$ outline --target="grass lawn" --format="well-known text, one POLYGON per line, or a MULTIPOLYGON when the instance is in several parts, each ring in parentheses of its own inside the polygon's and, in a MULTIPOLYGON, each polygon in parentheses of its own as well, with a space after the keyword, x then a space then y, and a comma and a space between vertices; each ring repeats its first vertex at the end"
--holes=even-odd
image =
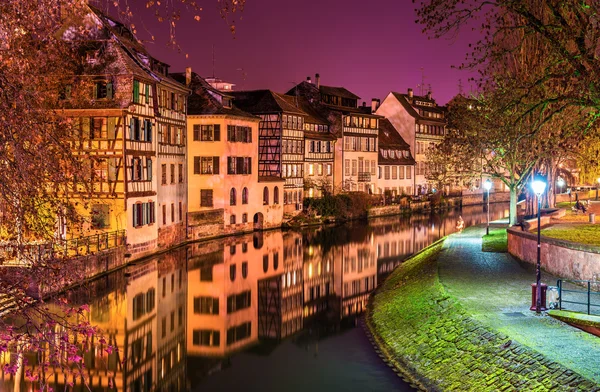
POLYGON ((552 227, 542 229, 541 233, 543 236, 580 243, 600 246, 600 225, 590 224, 586 224, 584 225, 577 225, 569 227, 562 227, 558 228, 552 227))
POLYGON ((507 252, 507 233, 506 229, 494 229, 490 231, 490 235, 484 235, 482 238, 482 252, 507 252))
POLYGON ((556 207, 559 208, 569 208, 575 205, 575 201, 571 202, 562 202, 556 203, 556 207))

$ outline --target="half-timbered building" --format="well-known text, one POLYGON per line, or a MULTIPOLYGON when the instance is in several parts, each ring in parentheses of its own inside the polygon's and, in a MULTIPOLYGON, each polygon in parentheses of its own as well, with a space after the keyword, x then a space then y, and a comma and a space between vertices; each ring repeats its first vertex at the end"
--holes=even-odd
POLYGON ((426 152, 432 145, 441 142, 446 132, 446 108, 437 104, 429 91, 426 96, 416 96, 410 87, 406 94, 391 92, 388 95, 377 109, 376 113, 386 117, 403 138, 410 146, 411 152, 416 161, 415 172, 413 178, 413 192, 418 195, 431 191, 426 178, 427 165, 426 152))
POLYGON ((277 227, 281 225, 283 217, 283 201, 284 179, 272 175, 265 180, 261 175, 258 156, 259 146, 259 122, 261 118, 241 110, 233 104, 232 96, 213 87, 197 74, 188 69, 185 74, 177 74, 173 76, 192 89, 192 94, 189 98, 187 129, 188 149, 188 223, 189 237, 194 239, 277 227))
MULTIPOLYGON (((90 209, 83 212, 89 216, 85 227, 72 228, 65 224, 62 235, 72 237, 126 229, 128 250, 132 257, 138 257, 156 250, 157 246, 170 246, 182 240, 184 217, 186 206, 185 178, 177 175, 184 172, 185 156, 185 143, 184 134, 187 89, 168 76, 168 65, 153 58, 125 25, 90 6, 90 11, 82 22, 88 35, 75 38, 72 27, 64 31, 64 40, 83 39, 91 49, 86 54, 84 60, 94 73, 79 78, 94 88, 90 90, 91 99, 83 106, 79 103, 65 104, 65 111, 79 127, 80 131, 73 144, 76 153, 84 159, 92 158, 92 173, 93 195, 80 205, 90 205, 90 209), (166 173, 168 182, 161 185, 160 180, 166 173)), ((66 84, 60 96, 68 102, 73 88, 80 88, 82 83, 66 84)))
POLYGON ((316 110, 324 114, 331 125, 331 132, 340 140, 335 144, 334 187, 335 191, 357 191, 375 194, 377 178, 376 172, 378 153, 378 140, 379 127, 378 122, 381 117, 372 113, 370 107, 358 107, 359 97, 343 87, 324 86, 320 84, 320 77, 317 73, 314 85, 309 78, 288 91, 287 95, 298 95, 307 99, 316 110))
POLYGON ((235 105, 241 109, 260 117, 258 132, 258 169, 260 181, 268 181, 272 179, 281 178, 285 180, 283 197, 284 213, 295 214, 302 210, 302 206, 304 182, 304 119, 306 114, 295 105, 287 101, 284 96, 269 90, 233 92, 235 105))

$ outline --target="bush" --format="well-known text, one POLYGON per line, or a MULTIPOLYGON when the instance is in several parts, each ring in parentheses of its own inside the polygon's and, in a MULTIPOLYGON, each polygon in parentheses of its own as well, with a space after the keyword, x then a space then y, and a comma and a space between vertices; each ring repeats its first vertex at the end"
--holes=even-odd
POLYGON ((332 216, 338 219, 354 219, 366 216, 368 209, 372 207, 377 201, 377 197, 361 192, 354 192, 335 195, 325 196, 319 199, 309 198, 304 198, 304 209, 314 211, 317 215, 326 216, 332 216))

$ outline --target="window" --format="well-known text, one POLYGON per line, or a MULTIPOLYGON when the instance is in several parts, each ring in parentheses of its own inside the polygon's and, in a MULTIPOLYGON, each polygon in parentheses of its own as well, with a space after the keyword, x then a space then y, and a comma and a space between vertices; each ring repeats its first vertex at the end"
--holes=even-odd
POLYGON ((166 185, 167 183, 167 166, 166 164, 162 164, 161 167, 161 183, 162 185, 166 185))
POLYGON ((211 189, 202 189, 200 192, 200 206, 203 207, 213 207, 213 190, 211 189))
POLYGON ((234 327, 229 328, 227 331, 227 345, 230 345, 247 338, 251 336, 251 323, 249 322, 244 323, 244 324, 234 327))
POLYGON ((390 178, 390 166, 385 166, 384 169, 384 178, 385 180, 389 180, 390 178))
POLYGON ((250 157, 227 157, 228 164, 227 165, 228 170, 228 174, 251 174, 251 170, 252 166, 250 157))
POLYGON ((172 164, 170 166, 170 182, 171 184, 175 183, 175 166, 176 165, 172 164))
POLYGON ((278 252, 275 252, 273 255, 273 269, 276 270, 278 269, 278 262, 279 264, 278 256, 278 252))
POLYGON ((195 156, 194 159, 194 174, 219 174, 219 157, 199 157, 195 156))
POLYGON ((179 183, 183 183, 183 164, 179 164, 178 167, 178 181, 179 183))
POLYGON ((251 127, 240 126, 228 125, 227 128, 227 141, 232 142, 252 143, 252 131, 251 127))
POLYGON ((110 209, 109 205, 103 204, 92 204, 91 219, 92 229, 102 229, 110 227, 110 209))
POLYGON ((398 178, 400 179, 404 179, 405 175, 405 167, 403 166, 398 166, 399 174, 398 178))
POLYGON ((140 103, 140 83, 138 80, 134 80, 133 83, 133 102, 136 103, 140 103))
POLYGON ((236 223, 236 215, 231 215, 230 218, 230 223, 231 225, 235 225, 236 223))
POLYGON ((203 282, 213 282, 212 266, 207 266, 205 267, 201 267, 200 272, 200 281, 203 282))
POLYGON ((230 204, 231 206, 235 206, 237 201, 237 196, 235 188, 232 188, 230 191, 230 204))
POLYGON ((230 265, 230 280, 233 282, 235 280, 236 276, 236 266, 237 265, 234 264, 230 265))
POLYGON ((227 297, 227 315, 243 309, 249 308, 251 305, 251 291, 246 291, 236 295, 231 295, 227 297))
POLYGON ((248 221, 248 215, 247 213, 243 213, 242 216, 242 223, 247 223, 248 221))
POLYGON ((149 202, 147 203, 137 203, 132 206, 133 218, 133 227, 140 227, 144 225, 155 223, 155 202, 149 202))
POLYGON ((113 99, 113 83, 105 80, 95 81, 94 90, 94 99, 113 99))
POLYGON ((394 165, 391 169, 392 170, 391 175, 392 175, 391 178, 394 179, 398 179, 398 167, 394 165))
POLYGON ((273 196, 273 203, 276 205, 280 204, 279 203, 279 190, 277 186, 274 187, 273 196))
POLYGON ((265 274, 268 270, 268 267, 269 263, 268 254, 264 254, 266 255, 263 255, 263 271, 265 274))
POLYGON ((220 332, 213 330, 193 330, 193 337, 192 341, 193 345, 197 346, 220 347, 220 332))
POLYGON ((242 204, 248 204, 248 189, 245 187, 244 186, 242 193, 242 204))
POLYGON ((265 186, 263 190, 263 205, 268 205, 269 203, 269 192, 268 187, 265 186))
POLYGON ((247 243, 243 243, 242 246, 242 252, 245 253, 248 251, 248 245, 247 243))
POLYGON ((219 314, 219 298, 215 297, 216 298, 210 297, 194 297, 193 302, 193 308, 194 314, 198 314, 217 315, 219 314))
POLYGON ((133 320, 136 320, 142 317, 146 312, 146 307, 147 303, 146 299, 146 295, 142 293, 135 296, 133 300, 133 310, 132 308, 133 316, 133 320))
POLYGON ((149 312, 153 310, 155 306, 155 296, 156 296, 154 288, 150 288, 146 294, 146 311, 149 312))
POLYGON ((352 176, 356 176, 357 174, 357 160, 352 160, 352 176))
POLYGON ((171 222, 173 223, 175 220, 175 207, 174 203, 171 203, 171 222))
POLYGON ((163 204, 162 209, 162 221, 163 225, 166 225, 166 204, 163 204))
POLYGON ((214 125, 194 125, 193 130, 193 135, 194 141, 220 141, 220 127, 219 123, 214 125))
POLYGON ((242 276, 245 280, 247 278, 248 272, 248 262, 243 262, 242 265, 242 276))
MULTIPOLYGON (((410 166, 406 166, 406 177, 407 179, 411 179, 411 177, 412 167, 410 166)), ((408 192, 409 194, 411 193, 409 192, 408 192)))

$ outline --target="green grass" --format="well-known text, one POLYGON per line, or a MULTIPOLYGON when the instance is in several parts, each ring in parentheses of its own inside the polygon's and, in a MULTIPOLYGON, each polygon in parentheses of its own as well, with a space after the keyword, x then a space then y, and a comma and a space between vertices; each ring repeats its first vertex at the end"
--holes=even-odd
POLYGON ((490 234, 482 236, 482 252, 495 252, 504 253, 508 251, 507 244, 507 233, 506 229, 493 229, 495 230, 490 230, 490 234))
POLYGON ((556 207, 559 208, 569 208, 575 205, 575 201, 571 202, 562 202, 556 203, 556 207))
POLYGON ((583 225, 573 225, 575 226, 557 228, 553 227, 542 229, 541 234, 544 236, 557 239, 570 241, 584 244, 600 246, 600 225, 590 224, 583 225))

